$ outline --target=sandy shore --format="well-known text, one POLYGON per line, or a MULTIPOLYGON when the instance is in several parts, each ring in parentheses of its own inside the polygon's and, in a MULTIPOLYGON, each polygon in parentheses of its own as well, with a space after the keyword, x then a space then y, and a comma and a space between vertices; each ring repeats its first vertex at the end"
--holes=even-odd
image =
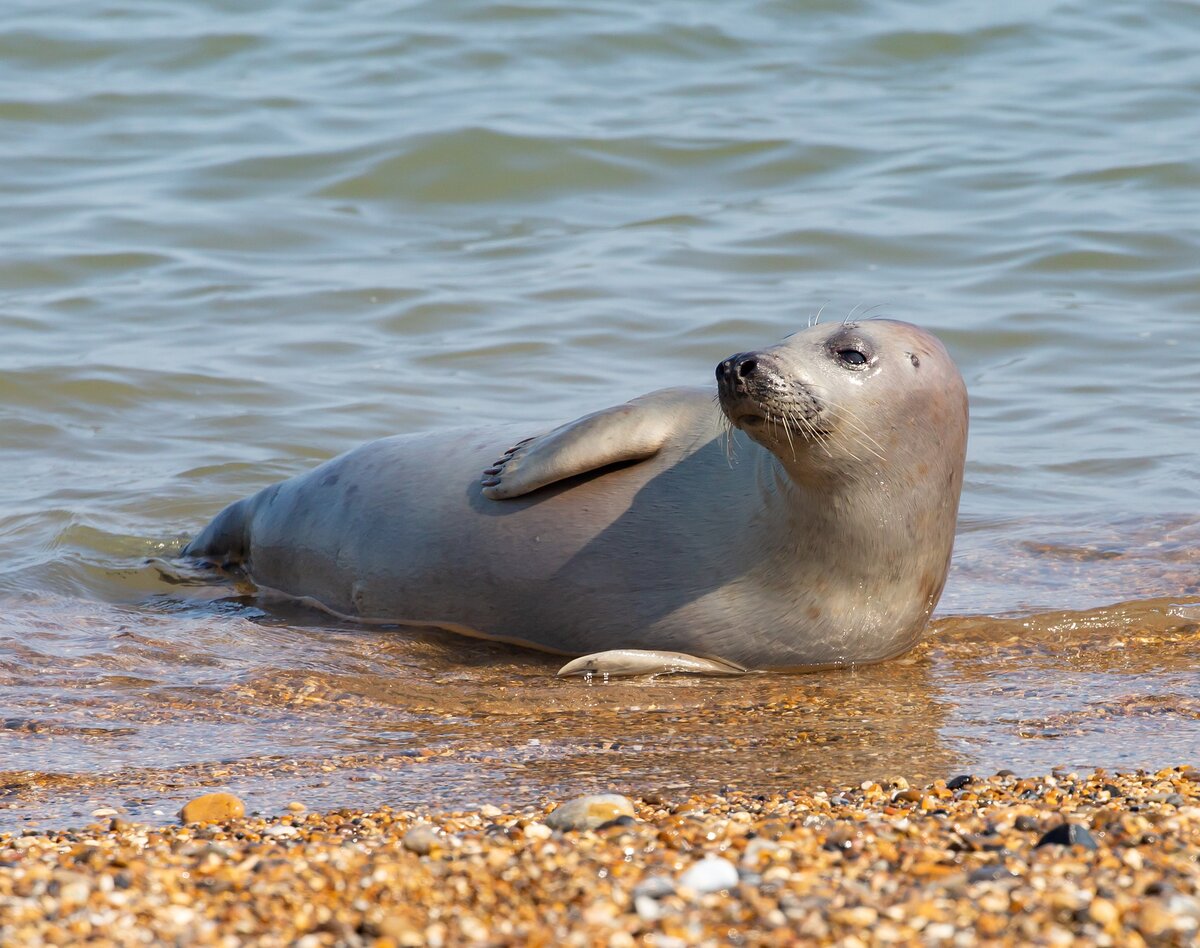
MULTIPOLYGON (((104 815, 87 828, 0 836, 0 938, 5 944, 152 943, 297 945, 538 944, 676 945, 697 943, 972 944, 977 942, 1120 945, 1193 944, 1200 935, 1200 771, 1183 767, 1150 774, 1064 773, 946 780, 911 788, 901 777, 847 788, 768 795, 650 797, 632 802, 632 813, 591 829, 557 829, 556 805, 514 813, 487 806, 471 812, 398 811, 309 813, 297 802, 285 815, 155 828, 104 815)), ((593 807, 592 823, 621 812, 593 807)))

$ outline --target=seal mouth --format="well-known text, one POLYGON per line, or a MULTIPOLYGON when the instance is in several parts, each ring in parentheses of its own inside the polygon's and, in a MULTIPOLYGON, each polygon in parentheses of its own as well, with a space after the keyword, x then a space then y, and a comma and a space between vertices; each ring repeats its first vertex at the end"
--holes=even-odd
POLYGON ((738 429, 757 432, 777 429, 784 436, 801 440, 813 440, 830 435, 832 431, 822 416, 823 409, 808 390, 790 394, 787 399, 773 399, 763 402, 758 401, 746 404, 729 405, 722 397, 721 407, 729 421, 738 429))

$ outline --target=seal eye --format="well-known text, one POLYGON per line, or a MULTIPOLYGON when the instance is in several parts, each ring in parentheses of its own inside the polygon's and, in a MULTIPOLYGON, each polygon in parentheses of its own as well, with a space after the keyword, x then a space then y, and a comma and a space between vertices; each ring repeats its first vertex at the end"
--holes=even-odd
POLYGON ((844 364, 850 366, 860 366, 866 364, 868 360, 865 354, 856 349, 848 348, 837 350, 836 354, 838 359, 844 364))

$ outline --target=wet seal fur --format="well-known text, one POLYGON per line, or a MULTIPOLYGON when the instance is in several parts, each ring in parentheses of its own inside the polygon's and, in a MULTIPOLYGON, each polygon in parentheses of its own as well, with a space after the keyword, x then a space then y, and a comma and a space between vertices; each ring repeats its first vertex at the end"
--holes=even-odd
MULTIPOLYGON (((730 357, 717 366, 717 400, 710 389, 669 388, 584 417, 534 437, 518 426, 435 431, 374 441, 228 507, 182 551, 187 556, 242 569, 260 586, 313 602, 334 613, 361 620, 435 627, 573 656, 613 650, 624 665, 648 671, 654 664, 630 659, 630 649, 663 653, 662 670, 694 670, 676 654, 713 657, 714 669, 802 669, 879 661, 905 652, 919 640, 944 586, 954 537, 968 426, 966 386, 937 338, 905 322, 870 320, 812 326, 771 347, 730 357)), ((583 662, 575 668, 604 672, 603 662, 583 662)))

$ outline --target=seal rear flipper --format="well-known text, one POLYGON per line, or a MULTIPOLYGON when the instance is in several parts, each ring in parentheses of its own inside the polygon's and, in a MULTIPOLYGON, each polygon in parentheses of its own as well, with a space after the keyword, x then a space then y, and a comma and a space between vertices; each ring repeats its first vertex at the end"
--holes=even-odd
POLYGON ((493 500, 514 498, 565 479, 594 471, 617 463, 641 461, 654 456, 676 428, 677 416, 671 405, 695 397, 691 390, 669 389, 649 394, 621 405, 595 412, 563 425, 544 435, 519 442, 482 475, 483 495, 493 500))
POLYGON ((243 562, 247 554, 247 526, 252 498, 245 498, 229 505, 223 510, 194 538, 181 551, 180 556, 202 560, 224 567, 243 562))
POLYGON ((716 658, 705 658, 679 652, 636 649, 617 649, 587 655, 567 663, 557 673, 558 677, 599 675, 615 677, 648 676, 671 674, 690 674, 721 677, 746 675, 750 670, 734 662, 716 658))

